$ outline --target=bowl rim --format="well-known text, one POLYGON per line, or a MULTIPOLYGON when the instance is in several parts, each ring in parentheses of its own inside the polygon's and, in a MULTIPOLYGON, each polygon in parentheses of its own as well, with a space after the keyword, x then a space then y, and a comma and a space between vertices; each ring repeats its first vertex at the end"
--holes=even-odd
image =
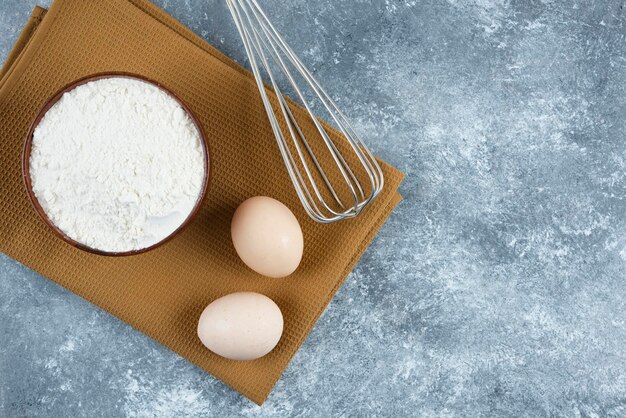
POLYGON ((66 85, 46 100, 31 124, 27 134, 22 151, 22 175, 27 194, 32 206, 39 217, 53 232, 57 236, 67 243, 76 248, 92 254, 111 257, 122 257, 142 254, 162 246, 178 235, 199 215, 207 196, 212 177, 212 170, 210 146, 203 127, 189 107, 179 96, 159 82, 145 76, 129 72, 113 71, 92 74, 78 79, 66 85), (37 198, 32 188, 32 180, 30 174, 30 159, 34 132, 46 113, 62 98, 64 94, 76 88, 89 82, 109 78, 129 78, 152 84, 175 100, 186 112, 199 132, 203 151, 204 163, 204 175, 202 187, 196 203, 194 207, 185 220, 179 227, 166 237, 153 245, 140 249, 120 252, 106 251, 90 247, 73 239, 68 236, 50 220, 37 198))

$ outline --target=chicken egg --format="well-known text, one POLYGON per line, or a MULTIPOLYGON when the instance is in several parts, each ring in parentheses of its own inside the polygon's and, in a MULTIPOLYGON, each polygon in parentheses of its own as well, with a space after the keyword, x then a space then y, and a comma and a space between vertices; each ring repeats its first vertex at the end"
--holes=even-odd
POLYGON ((273 350, 280 340, 283 330, 283 316, 277 304, 266 296, 251 292, 240 292, 227 295, 214 301, 205 308, 199 319, 197 333, 202 343, 211 351, 223 357, 233 360, 253 360, 264 356, 273 350))
POLYGON ((302 258, 304 245, 302 230, 296 218, 289 208, 274 198, 259 196, 248 199, 239 206, 234 215, 231 224, 231 235, 236 252, 245 264, 253 270, 265 276, 279 278, 292 274, 298 267, 302 258))

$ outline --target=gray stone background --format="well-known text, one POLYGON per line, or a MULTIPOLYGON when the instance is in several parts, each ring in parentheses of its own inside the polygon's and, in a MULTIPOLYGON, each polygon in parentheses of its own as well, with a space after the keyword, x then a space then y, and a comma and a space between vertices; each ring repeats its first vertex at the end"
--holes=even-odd
MULTIPOLYGON (((4 256, 0 256, 0 416, 356 416, 556 416, 571 417, 626 416, 626 18, 623 1, 477 0, 472 1, 328 0, 262 0, 272 18, 353 121, 377 154, 408 174, 402 190, 406 200, 391 217, 312 332, 263 407, 256 406, 184 360, 109 315, 4 256)), ((161 0, 156 2, 228 55, 245 64, 244 52, 222 0, 161 0)), ((0 58, 5 58, 37 0, 0 0, 0 58)))

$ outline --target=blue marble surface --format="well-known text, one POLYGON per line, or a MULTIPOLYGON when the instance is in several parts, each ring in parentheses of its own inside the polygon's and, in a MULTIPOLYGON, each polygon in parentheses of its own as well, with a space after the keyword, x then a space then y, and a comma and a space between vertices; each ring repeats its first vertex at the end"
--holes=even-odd
MULTIPOLYGON (((264 406, 258 407, 176 355, 92 305, 7 258, 0 255, 0 416, 173 416, 358 416, 554 416, 573 417, 626 416, 626 17, 623 0, 570 1, 460 0, 276 0, 263 2, 274 21, 351 118, 377 154, 408 174, 401 191, 406 199, 385 226, 309 336, 264 406)), ((222 0, 161 0, 156 2, 225 53, 245 64, 244 52, 222 0)), ((0 59, 4 59, 37 0, 0 0, 0 59)))

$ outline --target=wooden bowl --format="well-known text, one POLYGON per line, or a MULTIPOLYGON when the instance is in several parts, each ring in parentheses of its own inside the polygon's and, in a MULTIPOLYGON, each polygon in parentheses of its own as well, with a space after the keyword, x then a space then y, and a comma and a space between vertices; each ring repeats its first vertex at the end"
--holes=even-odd
POLYGON ((201 125, 188 106, 174 93, 159 83, 143 76, 125 72, 108 72, 91 75, 77 80, 64 87, 47 101, 38 113, 30 127, 23 148, 22 159, 23 179, 29 199, 35 211, 43 221, 56 235, 69 244, 79 249, 93 254, 116 257, 136 255, 150 251, 163 245, 172 239, 188 226, 198 215, 206 197, 208 191, 211 175, 209 149, 205 133, 201 125), (93 81, 108 78, 129 78, 139 80, 154 85, 178 102, 189 116, 200 134, 203 151, 205 172, 201 193, 195 206, 187 218, 177 229, 164 239, 146 248, 124 252, 109 252, 89 247, 69 237, 50 220, 33 192, 30 171, 30 158, 34 131, 48 110, 61 99, 64 94, 83 84, 93 81))

